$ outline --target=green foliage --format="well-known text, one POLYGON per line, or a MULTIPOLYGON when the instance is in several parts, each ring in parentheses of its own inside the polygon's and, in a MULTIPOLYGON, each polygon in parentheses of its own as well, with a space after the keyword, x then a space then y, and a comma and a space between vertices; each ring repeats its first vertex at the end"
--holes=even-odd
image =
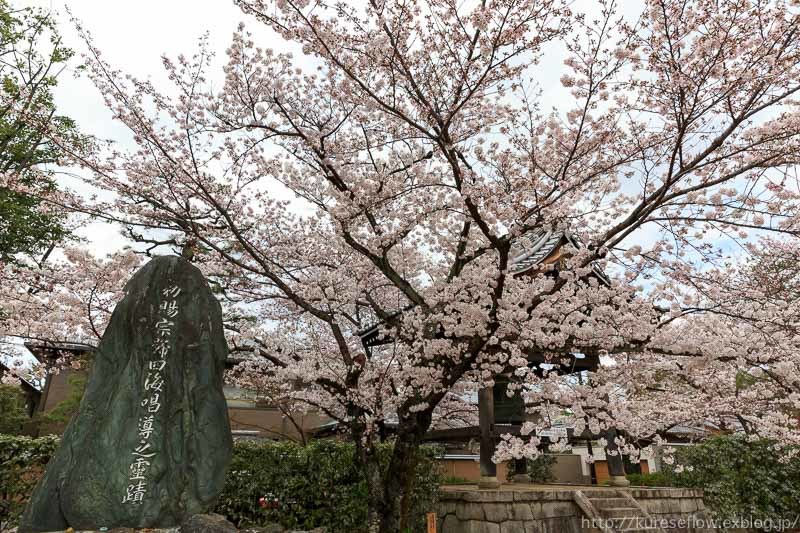
POLYGON ((41 209, 42 203, 40 196, 46 189, 50 189, 51 184, 46 184, 40 176, 37 195, 25 194, 6 188, 0 187, 0 259, 11 262, 15 254, 22 253, 37 253, 41 251, 48 245, 63 240, 67 234, 60 216, 41 209))
POLYGON ((453 485, 470 484, 474 484, 474 481, 468 480, 468 479, 456 476, 447 476, 442 478, 440 484, 445 485, 453 485))
POLYGON ((748 441, 744 436, 718 436, 710 439, 698 445, 680 448, 676 454, 676 464, 692 469, 677 473, 673 470, 667 474, 674 476, 674 486, 704 488, 706 503, 719 518, 743 516, 766 519, 774 518, 794 519, 800 515, 800 457, 786 459, 793 450, 789 448, 782 448, 767 440, 748 441))
POLYGON ((64 142, 78 144, 83 142, 72 120, 56 114, 52 90, 65 63, 74 53, 63 46, 54 21, 48 13, 33 8, 15 9, 5 0, 0 0, 0 173, 14 177, 14 187, 0 187, 0 261, 12 261, 15 254, 40 252, 66 236, 62 214, 44 207, 42 198, 53 191, 55 186, 52 176, 43 166, 57 163, 61 155, 61 149, 50 140, 48 130, 64 142))
MULTIPOLYGON (((547 454, 539 454, 536 458, 527 460, 527 473, 530 477, 532 483, 545 483, 553 481, 555 478, 552 470, 553 466, 557 460, 555 456, 547 454)), ((517 473, 514 469, 509 468, 507 475, 509 480, 517 473)))
MULTIPOLYGON (((367 520, 367 486, 363 468, 357 459, 355 447, 351 444, 325 440, 317 440, 304 447, 292 442, 268 442, 238 441, 236 445, 225 488, 216 510, 240 527, 278 523, 287 528, 310 529, 317 527, 327 527, 329 531, 364 531, 367 520), (258 505, 261 498, 265 498, 265 507, 258 505)), ((433 511, 441 478, 433 463, 434 449, 422 448, 416 470, 416 480, 411 505, 411 523, 415 525, 414 530, 423 530, 425 513, 433 511)), ((387 444, 380 451, 382 461, 387 467, 391 449, 387 444)))
POLYGON ((800 456, 786 460, 792 449, 779 447, 766 440, 749 441, 743 436, 717 436, 693 446, 682 447, 676 450, 674 468, 666 465, 662 472, 647 474, 631 474, 627 476, 632 485, 655 486, 671 486, 703 489, 705 503, 715 516, 721 519, 740 517, 767 519, 783 518, 793 520, 800 515, 800 456))
POLYGON ((41 476, 47 463, 57 448, 58 442, 58 437, 46 437, 35 439, 27 437, 0 435, 0 531, 6 531, 17 522, 23 511, 24 507, 38 480, 41 476))
POLYGON ((18 386, 0 384, 0 434, 19 435, 23 430, 23 426, 30 419, 27 415, 25 396, 18 386))
POLYGON ((674 486, 675 482, 675 476, 670 472, 656 472, 652 473, 632 473, 626 475, 632 486, 663 487, 667 487, 674 486))
MULTIPOLYGON (((367 488, 363 470, 356 457, 355 447, 349 443, 319 440, 305 446, 290 442, 274 442, 236 441, 224 491, 215 510, 240 526, 260 526, 276 523, 292 528, 307 529, 324 526, 330 531, 360 532, 366 530, 367 508, 367 488), (263 508, 259 503, 260 498, 266 498, 263 508)), ((59 438, 52 436, 35 439, 0 435, 0 530, 4 531, 17 521, 48 461, 57 448, 59 438)), ((411 504, 411 521, 415 531, 424 531, 425 513, 433 511, 442 477, 434 464, 435 450, 425 446, 420 452, 411 504)), ((379 450, 382 460, 387 467, 392 447, 386 445, 379 450)))
POLYGON ((528 461, 528 473, 533 483, 541 483, 550 482, 555 479, 552 469, 556 461, 556 457, 548 454, 542 454, 528 461))

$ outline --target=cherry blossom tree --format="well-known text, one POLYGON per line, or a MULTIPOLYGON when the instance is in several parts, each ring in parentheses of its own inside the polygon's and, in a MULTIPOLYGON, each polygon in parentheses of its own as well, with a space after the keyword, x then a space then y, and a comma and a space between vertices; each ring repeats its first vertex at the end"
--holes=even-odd
MULTIPOLYGON (((585 382, 553 372, 543 378, 535 376, 528 379, 532 386, 523 393, 543 420, 571 420, 579 431, 585 427, 595 436, 611 425, 625 432, 628 438, 619 440, 626 453, 639 455, 638 441, 661 440, 666 430, 681 424, 703 422, 782 442, 797 443, 798 360, 794 355, 797 345, 797 241, 766 240, 747 244, 749 257, 740 263, 718 268, 709 268, 688 278, 678 294, 672 294, 673 307, 659 310, 657 326, 648 337, 604 355, 605 362, 585 382)), ((498 454, 505 458, 536 452, 524 449, 538 444, 507 438, 498 454)))
MULTIPOLYGON (((732 417, 754 434, 797 442, 798 374, 796 279, 800 141, 800 16, 796 2, 752 0, 648 0, 640 14, 621 13, 613 0, 600 1, 584 14, 561 0, 370 0, 360 4, 299 0, 237 0, 244 13, 303 51, 299 57, 261 47, 258 36, 240 25, 228 50, 222 87, 209 83, 210 51, 203 44, 194 56, 163 60, 173 87, 162 89, 112 68, 87 36, 89 73, 117 119, 132 131, 138 149, 72 150, 73 162, 87 169, 91 185, 114 193, 114 201, 70 206, 121 225, 128 236, 156 250, 191 248, 225 304, 231 346, 253 356, 235 375, 237 382, 282 394, 340 420, 356 443, 369 480, 370 527, 375 531, 403 530, 417 448, 443 405, 458 401, 462 388, 490 385, 499 374, 510 374, 543 421, 565 407, 576 428, 598 435, 610 427, 621 431, 615 449, 635 456, 639 439, 655 437, 673 424, 710 417, 732 417), (560 260, 526 275, 515 274, 523 236, 543 228, 573 233, 583 245, 567 247, 560 260), (531 357, 568 364, 579 351, 604 362, 582 382, 530 367, 531 357), (541 90, 553 75, 539 65, 543 54, 563 56, 566 72, 560 79, 566 107, 551 109, 541 90), (397 425, 388 472, 380 469, 375 447, 388 420, 397 425), (366 349, 360 334, 377 323, 383 345, 366 349)), ((537 438, 506 439, 497 458, 536 454, 537 438)))
POLYGON ((64 366, 79 363, 65 359, 58 361, 54 367, 48 368, 38 365, 32 368, 19 358, 19 340, 43 343, 67 342, 73 344, 82 344, 89 348, 96 346, 103 333, 116 303, 122 298, 124 285, 141 263, 141 258, 130 250, 125 250, 106 258, 97 258, 83 248, 71 247, 60 251, 60 259, 46 258, 38 262, 26 257, 24 262, 0 265, 0 356, 13 362, 13 368, 20 377, 43 379, 47 372, 57 371, 64 366))

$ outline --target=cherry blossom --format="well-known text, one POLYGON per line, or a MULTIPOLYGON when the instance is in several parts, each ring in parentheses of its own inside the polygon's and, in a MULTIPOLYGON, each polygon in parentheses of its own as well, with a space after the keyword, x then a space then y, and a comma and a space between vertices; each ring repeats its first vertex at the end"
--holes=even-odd
MULTIPOLYGON (((189 248, 223 301, 231 351, 246 359, 230 376, 233 381, 298 408, 318 409, 339 421, 355 441, 367 473, 372 530, 397 532, 406 526, 402 512, 417 449, 428 429, 456 410, 471 425, 468 395, 505 374, 531 409, 523 437, 503 437, 495 458, 534 456, 541 448, 534 430, 560 420, 598 437, 612 427, 619 434, 607 453, 649 454, 675 424, 706 421, 797 444, 800 401, 797 289, 800 110, 800 18, 797 5, 781 0, 649 0, 634 18, 607 0, 586 12, 559 0, 504 0, 458 3, 433 0, 350 3, 237 0, 251 21, 235 30, 220 85, 209 82, 210 52, 203 41, 194 56, 163 60, 172 86, 163 88, 127 75, 106 62, 86 31, 87 70, 113 115, 132 132, 138 148, 128 151, 99 143, 83 151, 64 145, 92 187, 113 193, 113 201, 73 201, 69 207, 119 225, 128 236, 155 254, 189 248), (518 263, 520 238, 541 229, 571 233, 576 239, 545 265, 523 272, 518 263), (565 73, 557 73, 568 107, 552 109, 535 84, 551 75, 539 66, 543 54, 562 54, 565 73), (303 50, 300 56, 265 48, 251 20, 303 50), (387 425, 395 428, 389 471, 380 470, 375 445, 387 435, 387 425), (579 353, 601 364, 579 378, 569 372, 579 353), (366 348, 362 336, 372 329, 376 341, 366 348)), ((75 304, 87 296, 68 277, 48 301, 25 300, 57 314, 66 298, 75 304)), ((81 336, 98 329, 93 321, 64 324, 81 336)), ((41 326, 23 323, 13 329, 23 336, 41 326)))

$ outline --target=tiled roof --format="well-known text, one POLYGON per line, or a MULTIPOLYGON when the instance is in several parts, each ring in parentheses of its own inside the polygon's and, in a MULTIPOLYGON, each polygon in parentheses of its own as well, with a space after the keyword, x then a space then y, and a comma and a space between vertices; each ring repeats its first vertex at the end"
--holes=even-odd
MULTIPOLYGON (((570 233, 566 231, 537 228, 522 235, 512 242, 510 253, 510 273, 515 274, 520 274, 536 268, 545 259, 558 249, 563 241, 577 248, 583 247, 582 243, 570 233)), ((607 285, 611 283, 597 263, 592 264, 593 271, 601 281, 607 285)))
POLYGON ((47 363, 49 359, 57 358, 62 352, 66 352, 74 354, 82 354, 94 351, 95 349, 93 346, 79 342, 61 342, 30 341, 23 344, 40 363, 47 363))
POLYGON ((40 389, 32 383, 32 382, 21 376, 15 371, 1 361, 0 362, 0 376, 6 372, 7 372, 17 378, 22 384, 23 388, 27 388, 37 393, 41 393, 40 389))
POLYGON ((539 265, 543 260, 554 252, 565 237, 565 233, 560 231, 536 229, 524 234, 512 242, 510 253, 511 273, 515 274, 527 271, 539 265))

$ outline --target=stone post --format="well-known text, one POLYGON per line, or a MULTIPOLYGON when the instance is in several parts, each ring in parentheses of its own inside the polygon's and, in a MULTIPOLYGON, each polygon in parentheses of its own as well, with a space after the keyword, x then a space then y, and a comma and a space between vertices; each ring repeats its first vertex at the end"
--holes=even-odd
POLYGON ((615 441, 617 433, 615 428, 610 428, 606 433, 605 438, 607 439, 606 456, 611 486, 626 487, 631 484, 627 479, 625 474, 624 463, 621 454, 617 453, 612 456, 609 452, 618 451, 618 447, 615 441))
POLYGON ((126 284, 124 298, 117 304, 93 358, 86 389, 78 409, 61 438, 60 445, 35 488, 18 527, 21 533, 82 530, 175 528, 193 517, 213 510, 224 485, 233 445, 223 387, 223 376, 228 350, 223 328, 222 309, 202 272, 182 257, 160 256, 145 264, 126 284))

